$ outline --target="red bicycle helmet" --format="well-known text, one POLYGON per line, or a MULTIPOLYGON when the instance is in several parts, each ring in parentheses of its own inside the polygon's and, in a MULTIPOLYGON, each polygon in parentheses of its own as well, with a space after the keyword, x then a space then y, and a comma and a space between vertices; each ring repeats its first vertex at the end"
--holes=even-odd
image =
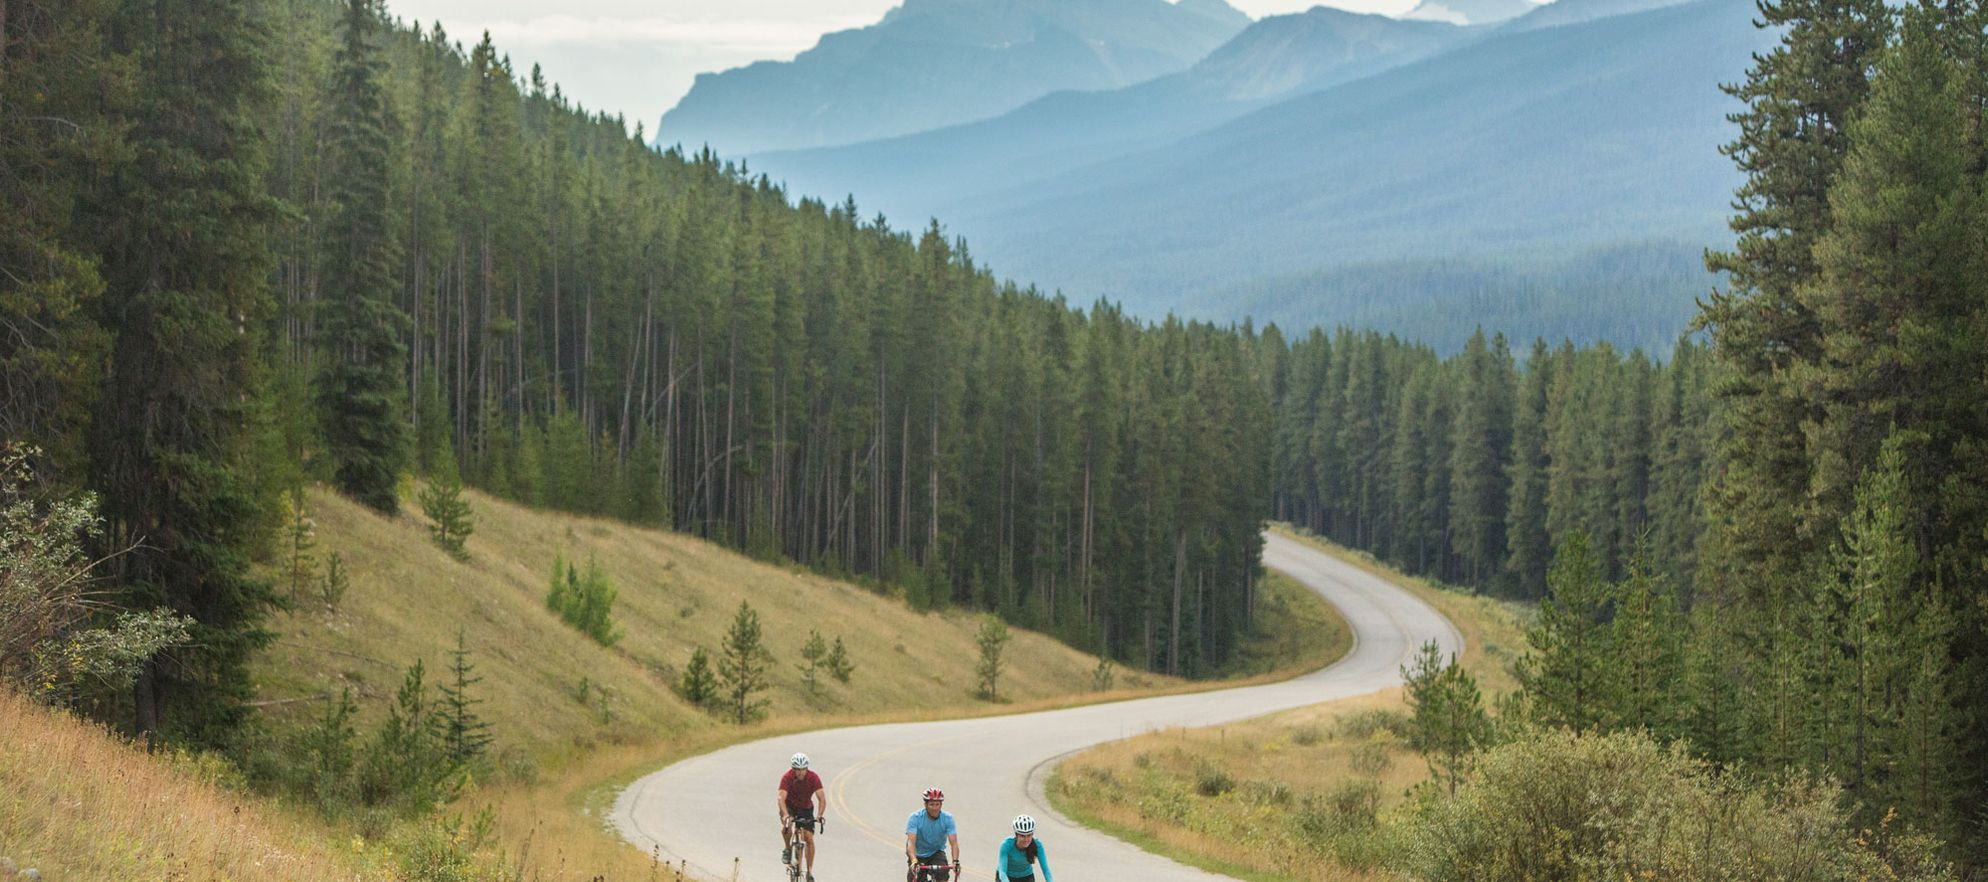
POLYGON ((928 788, 923 793, 923 799, 926 801, 943 801, 945 797, 943 791, 938 788, 928 788))

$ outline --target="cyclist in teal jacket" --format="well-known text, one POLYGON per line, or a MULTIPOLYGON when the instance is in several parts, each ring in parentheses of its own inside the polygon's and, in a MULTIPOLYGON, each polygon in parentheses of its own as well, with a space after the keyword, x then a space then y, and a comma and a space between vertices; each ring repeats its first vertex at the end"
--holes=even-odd
POLYGON ((1033 882, 1035 877, 1031 864, 1040 866, 1043 882, 1054 882, 1043 843, 1034 836, 1036 823, 1029 815, 1019 815, 1013 822, 1014 835, 1002 842, 996 866, 995 882, 1033 882))

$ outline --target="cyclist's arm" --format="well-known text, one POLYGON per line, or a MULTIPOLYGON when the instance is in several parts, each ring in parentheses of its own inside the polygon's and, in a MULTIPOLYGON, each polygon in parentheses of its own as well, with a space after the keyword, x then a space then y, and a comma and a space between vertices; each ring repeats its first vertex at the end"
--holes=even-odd
POLYGON ((777 799, 779 817, 781 818, 783 825, 789 821, 789 811, 787 807, 787 791, 784 787, 778 790, 777 799))
MULTIPOLYGON (((947 834, 950 847, 950 853, 953 857, 953 861, 956 868, 962 865, 961 858, 961 853, 956 832, 947 834)), ((956 871, 955 875, 959 875, 956 871)))
POLYGON ((814 799, 816 806, 816 810, 815 815, 818 821, 825 817, 826 801, 825 792, 825 788, 818 788, 814 794, 814 799))
POLYGON ((917 856, 915 850, 915 844, 916 834, 915 830, 908 830, 906 834, 905 847, 908 862, 916 862, 917 856))
POLYGON ((995 876, 996 882, 1001 882, 1006 878, 1006 869, 1009 865, 1009 858, 1015 849, 1012 838, 1003 840, 997 853, 995 876))
POLYGON ((1039 837, 1035 839, 1036 857, 1037 862, 1040 867, 1044 882, 1054 882, 1046 856, 1046 848, 1039 837))

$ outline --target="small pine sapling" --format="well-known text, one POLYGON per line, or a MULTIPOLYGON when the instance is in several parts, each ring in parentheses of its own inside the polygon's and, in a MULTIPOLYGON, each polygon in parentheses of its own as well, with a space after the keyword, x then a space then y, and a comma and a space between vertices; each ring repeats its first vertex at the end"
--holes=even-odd
POLYGON ((491 724, 475 713, 474 706, 483 703, 482 699, 470 697, 470 687, 482 681, 481 677, 473 676, 474 666, 470 661, 464 631, 459 627, 457 646, 451 651, 450 680, 441 686, 440 716, 443 754, 450 763, 459 767, 470 767, 483 757, 494 738, 491 732, 491 724))
POLYGON ((731 715, 737 724, 744 725, 762 716, 769 701, 752 697, 769 686, 767 672, 771 657, 763 642, 762 630, 757 613, 743 600, 722 645, 722 661, 718 674, 731 715))
POLYGON ((843 640, 841 636, 837 636, 825 660, 825 664, 830 674, 839 681, 846 684, 850 681, 854 668, 854 662, 850 659, 843 640))
POLYGON ((714 704, 719 695, 719 687, 709 654, 702 646, 695 648, 689 661, 679 678, 677 690, 682 698, 693 705, 702 708, 707 708, 714 704))
POLYGON ((980 687, 980 697, 990 701, 999 701, 998 682, 1003 664, 1004 649, 1012 636, 1005 623, 998 616, 988 615, 975 638, 979 648, 979 663, 977 669, 980 687))
POLYGON ((800 653, 805 662, 797 665, 810 696, 820 694, 819 674, 824 669, 829 650, 827 643, 818 630, 812 630, 800 653))
POLYGON ((421 491, 419 497, 423 511, 433 522, 430 528, 435 542, 457 560, 467 560, 466 539, 473 533, 474 521, 472 510, 463 493, 463 487, 452 456, 442 460, 436 474, 421 491))

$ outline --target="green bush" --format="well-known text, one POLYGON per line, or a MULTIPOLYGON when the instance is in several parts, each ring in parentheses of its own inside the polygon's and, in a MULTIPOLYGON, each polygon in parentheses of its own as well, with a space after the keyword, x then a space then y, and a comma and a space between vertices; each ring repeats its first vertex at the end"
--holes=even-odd
POLYGON ((1637 732, 1585 736, 1555 729, 1480 753, 1475 777, 1448 799, 1426 791, 1401 869, 1428 880, 1531 879, 1539 882, 1631 879, 1832 882, 1873 879, 1932 882, 1957 878, 1935 855, 1931 840, 1898 830, 1856 831, 1835 786, 1795 779, 1764 783, 1717 771, 1675 747, 1665 748, 1637 732))
POLYGON ((1336 725, 1336 735, 1353 740, 1369 740, 1379 733, 1385 733, 1399 739, 1407 739, 1413 731, 1413 721, 1403 712, 1381 709, 1372 709, 1354 713, 1340 719, 1336 725))
POLYGON ((1211 798, 1222 796, 1235 789, 1235 781, 1222 767, 1210 761, 1204 760, 1197 764, 1195 775, 1195 789, 1201 796, 1211 798))
POLYGON ((596 559, 590 556, 584 573, 564 560, 562 555, 556 555, 546 602, 548 609, 560 615, 563 620, 604 646, 613 646, 623 634, 612 620, 612 611, 618 592, 596 559))

